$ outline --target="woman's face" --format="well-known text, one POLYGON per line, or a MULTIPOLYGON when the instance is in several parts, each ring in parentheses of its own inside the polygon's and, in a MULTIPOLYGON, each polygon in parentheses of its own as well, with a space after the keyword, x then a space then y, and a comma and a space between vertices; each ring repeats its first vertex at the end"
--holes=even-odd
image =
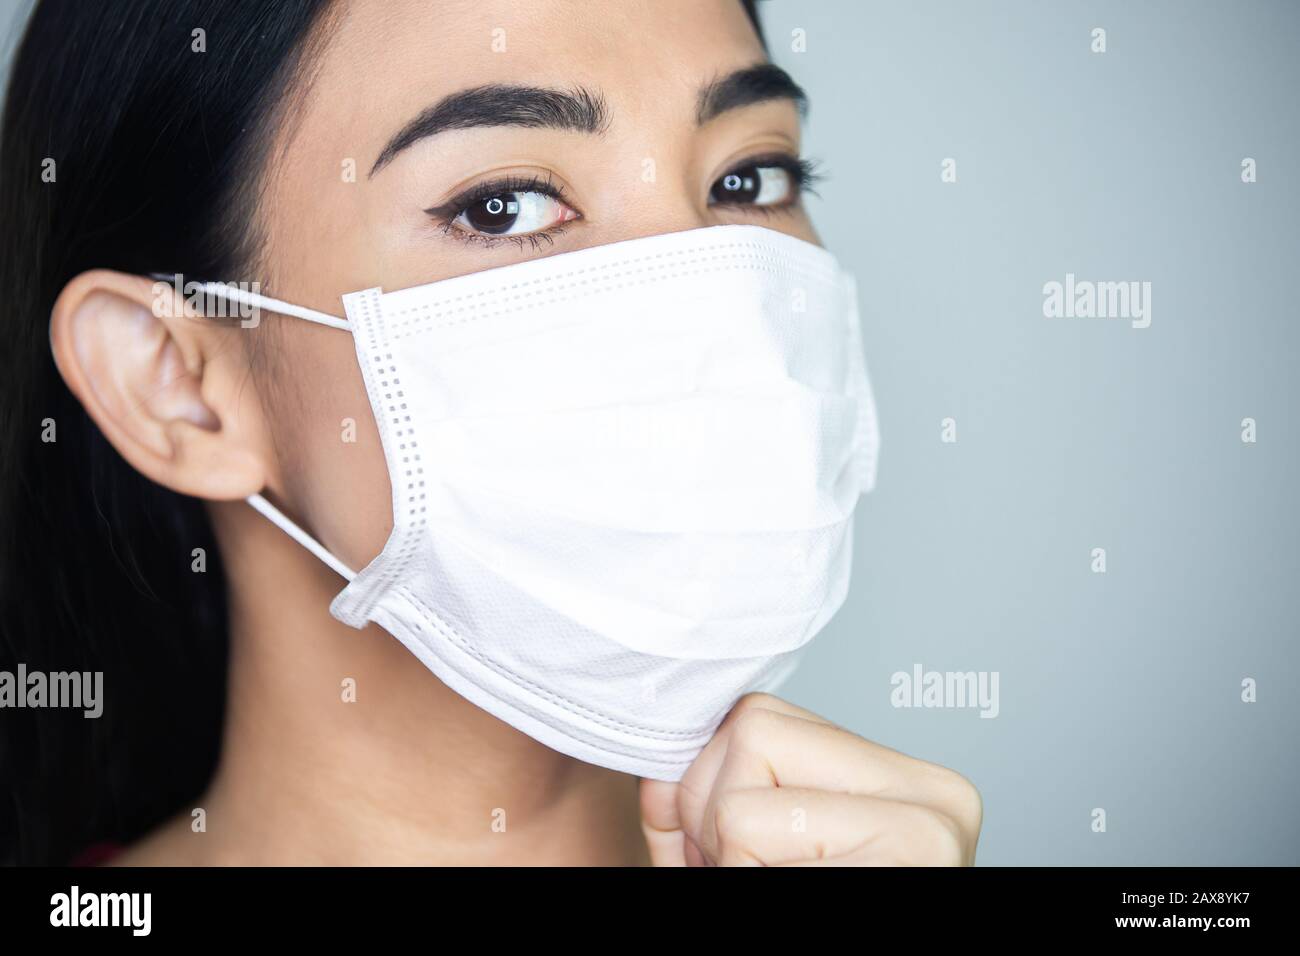
MULTIPOLYGON (((777 71, 745 73, 765 63, 765 54, 739 0, 528 0, 342 0, 319 56, 308 63, 301 97, 291 99, 280 140, 272 151, 258 224, 267 238, 260 272, 273 296, 341 315, 340 295, 377 285, 388 291, 629 238, 725 223, 756 223, 814 242, 817 238, 799 202, 799 91, 777 71)), ((381 447, 349 334, 276 315, 242 333, 266 364, 258 385, 269 443, 268 484, 335 554, 357 568, 379 553, 391 527, 389 483, 381 447)))

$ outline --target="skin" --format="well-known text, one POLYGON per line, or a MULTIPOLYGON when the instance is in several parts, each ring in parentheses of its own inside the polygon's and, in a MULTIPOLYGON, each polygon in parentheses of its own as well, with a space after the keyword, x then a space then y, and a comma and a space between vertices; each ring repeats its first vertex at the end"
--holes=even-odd
MULTIPOLYGON (((231 644, 228 714, 219 769, 201 800, 207 830, 194 834, 189 807, 117 858, 125 864, 971 864, 982 818, 979 794, 963 776, 868 741, 775 697, 751 694, 737 705, 679 785, 639 780, 557 754, 452 693, 395 640, 373 625, 360 633, 330 618, 327 606, 342 586, 335 574, 241 501, 260 490, 350 566, 361 567, 380 551, 391 528, 390 491, 382 451, 348 334, 272 314, 256 328, 154 314, 152 281, 98 269, 69 282, 51 315, 51 340, 59 370, 99 427, 132 466, 166 487, 207 500, 230 582, 231 644), (340 680, 356 679, 357 702, 340 705, 340 680), (356 442, 340 441, 343 420, 356 421, 356 442)), ((255 222, 265 241, 252 275, 216 279, 253 280, 276 297, 340 315, 342 293, 377 286, 394 290, 523 260, 625 239, 728 222, 754 222, 816 243, 813 227, 799 204, 774 213, 709 205, 710 186, 741 159, 774 152, 799 153, 799 116, 786 99, 748 105, 699 126, 695 115, 700 87, 713 78, 766 59, 741 7, 731 0, 579 3, 569 0, 342 0, 331 12, 323 47, 278 134, 255 222), (369 169, 394 132, 444 95, 491 82, 599 90, 612 117, 604 133, 504 128, 456 129, 412 145, 370 178, 369 169), (487 246, 454 238, 424 211, 497 174, 551 177, 576 216, 550 244, 487 246), (506 30, 506 51, 491 49, 496 28, 506 30), (355 182, 340 175, 346 159, 356 161, 355 182), (642 176, 647 157, 656 163, 653 183, 642 176)))

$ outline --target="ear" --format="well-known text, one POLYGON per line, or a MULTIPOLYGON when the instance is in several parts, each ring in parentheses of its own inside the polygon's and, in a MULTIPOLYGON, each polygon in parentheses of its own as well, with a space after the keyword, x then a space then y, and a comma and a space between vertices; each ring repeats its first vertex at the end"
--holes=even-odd
POLYGON ((236 499, 261 491, 266 475, 259 436, 237 412, 247 407, 206 361, 218 347, 236 345, 228 339, 237 332, 210 319, 189 315, 170 287, 142 277, 95 269, 77 276, 61 292, 51 316, 50 339, 56 365, 68 386, 109 441, 134 468, 157 483, 187 495, 216 500, 236 499))

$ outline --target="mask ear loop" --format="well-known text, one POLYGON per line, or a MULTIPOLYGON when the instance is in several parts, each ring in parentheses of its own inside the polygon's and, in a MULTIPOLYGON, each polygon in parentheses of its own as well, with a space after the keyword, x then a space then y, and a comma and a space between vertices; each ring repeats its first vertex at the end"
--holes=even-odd
MULTIPOLYGON (((204 294, 298 318, 349 332, 351 328, 347 320, 333 315, 261 295, 219 282, 206 282, 196 284, 204 294)), ((350 583, 357 573, 337 558, 319 542, 258 493, 246 497, 247 503, 350 583)), ((160 282, 172 283, 175 277, 153 272, 150 276, 160 282)))
MULTIPOLYGON (((334 328, 349 331, 351 327, 347 320, 330 314, 241 289, 235 286, 219 282, 204 282, 202 283, 186 283, 186 285, 196 285, 204 294, 238 303, 266 309, 270 311, 303 319, 334 328)), ((151 273, 150 277, 160 282, 174 285, 176 277, 158 273, 151 273)))
POLYGON ((322 545, 300 527, 288 518, 260 494, 254 494, 246 498, 247 503, 308 550, 338 574, 350 582, 355 578, 356 572, 338 559, 322 545))

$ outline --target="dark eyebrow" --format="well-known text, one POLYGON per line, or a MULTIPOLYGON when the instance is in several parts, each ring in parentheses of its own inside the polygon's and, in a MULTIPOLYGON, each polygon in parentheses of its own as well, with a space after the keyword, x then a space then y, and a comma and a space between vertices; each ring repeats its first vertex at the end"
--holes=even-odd
POLYGON ((702 125, 724 112, 757 103, 777 99, 792 100, 801 116, 806 115, 808 99, 803 89, 782 69, 772 64, 765 63, 736 71, 724 77, 713 80, 700 90, 697 108, 697 123, 702 125))
POLYGON ((424 111, 398 132, 382 150, 369 173, 372 177, 399 153, 419 140, 452 129, 503 126, 568 130, 597 134, 603 133, 609 125, 609 114, 601 95, 581 87, 570 91, 522 86, 493 84, 468 89, 449 95, 424 111))

